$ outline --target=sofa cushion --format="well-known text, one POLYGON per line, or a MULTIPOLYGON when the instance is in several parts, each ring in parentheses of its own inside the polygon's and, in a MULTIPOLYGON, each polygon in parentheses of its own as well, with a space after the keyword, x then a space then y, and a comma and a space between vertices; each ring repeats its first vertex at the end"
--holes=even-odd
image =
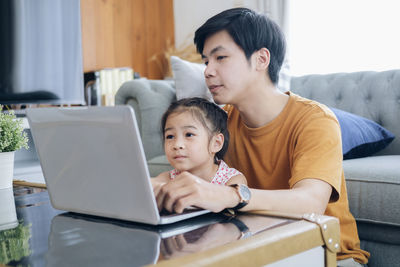
POLYGON ((396 266, 400 266, 399 247, 400 246, 384 242, 378 242, 363 240, 361 243, 361 249, 371 252, 371 257, 369 258, 368 265, 364 266, 373 267, 378 267, 389 266, 391 267, 396 266))
POLYGON ((355 218, 360 221, 364 221, 373 222, 379 224, 390 224, 400 227, 400 211, 399 207, 400 199, 400 155, 393 155, 391 156, 374 156, 363 158, 344 160, 343 165, 349 196, 348 195, 350 209, 355 218))
POLYGON ((392 133, 375 122, 357 115, 334 108, 330 108, 335 114, 340 124, 342 137, 343 157, 345 159, 350 159, 369 156, 374 154, 385 148, 389 143, 393 141, 394 137, 392 133))
POLYGON ((172 101, 175 100, 175 90, 173 86, 173 81, 165 81, 141 79, 137 79, 124 83, 119 89, 115 97, 115 103, 119 105, 124 104, 130 104, 134 109, 140 132, 146 157, 148 159, 164 154, 161 130, 161 118, 163 114, 167 109, 172 101))
POLYGON ((389 130, 397 137, 384 149, 377 154, 382 155, 400 155, 400 125, 399 121, 400 107, 400 70, 391 70, 382 72, 366 71, 347 73, 321 74, 308 75, 297 77, 292 77, 291 82, 291 91, 309 99, 315 100, 328 106, 337 108, 372 120, 389 130))
POLYGON ((189 62, 180 58, 175 56, 171 56, 171 66, 173 71, 175 83, 176 91, 176 96, 178 100, 183 98, 194 97, 199 97, 204 98, 210 101, 214 101, 213 100, 212 96, 206 84, 204 76, 205 65, 203 64, 189 62))

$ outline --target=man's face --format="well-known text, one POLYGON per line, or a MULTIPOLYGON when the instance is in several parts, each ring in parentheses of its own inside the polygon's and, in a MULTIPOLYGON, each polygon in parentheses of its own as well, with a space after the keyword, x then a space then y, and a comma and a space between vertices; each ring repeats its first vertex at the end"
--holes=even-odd
POLYGON ((243 50, 238 46, 226 31, 221 31, 212 35, 206 39, 202 55, 204 63, 207 65, 204 73, 205 75, 206 83, 216 103, 221 104, 236 104, 246 96, 246 89, 251 86, 251 82, 254 78, 255 72, 254 64, 252 64, 253 57, 251 57, 249 62, 246 57, 243 50))

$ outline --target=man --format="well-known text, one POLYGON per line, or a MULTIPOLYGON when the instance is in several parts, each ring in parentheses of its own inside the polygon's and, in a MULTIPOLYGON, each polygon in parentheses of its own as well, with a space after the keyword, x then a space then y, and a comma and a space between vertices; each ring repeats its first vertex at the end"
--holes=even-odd
POLYGON ((355 221, 349 210, 346 187, 342 166, 341 134, 337 119, 327 107, 289 92, 283 93, 276 88, 279 73, 285 54, 286 45, 284 37, 278 26, 267 17, 245 8, 235 8, 223 12, 211 18, 196 31, 194 41, 206 64, 205 75, 207 85, 216 103, 227 104, 224 108, 228 113, 228 122, 231 138, 227 155, 225 161, 231 166, 241 171, 247 178, 250 190, 243 185, 232 187, 217 186, 204 182, 187 172, 183 172, 179 177, 163 186, 157 196, 158 205, 170 211, 182 212, 184 208, 192 205, 218 212, 226 208, 232 208, 243 211, 263 209, 294 213, 311 213, 324 214, 339 218, 341 231, 341 251, 338 255, 338 260, 345 260, 342 266, 353 266, 346 263, 358 265, 368 263, 369 252, 361 250, 355 221))

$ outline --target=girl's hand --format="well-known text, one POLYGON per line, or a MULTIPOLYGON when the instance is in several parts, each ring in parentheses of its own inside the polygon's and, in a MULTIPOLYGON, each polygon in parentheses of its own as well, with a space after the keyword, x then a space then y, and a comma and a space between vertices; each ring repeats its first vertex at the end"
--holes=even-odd
MULTIPOLYGON (((164 185, 170 181, 169 174, 169 172, 164 172, 155 177, 156 178, 151 178, 151 182, 153 189, 154 194, 157 199, 157 197, 161 189, 164 185)), ((160 207, 158 207, 159 209, 159 211, 161 211, 160 207)))
POLYGON ((163 208, 171 212, 182 213, 184 209, 193 206, 209 210, 213 212, 219 212, 228 207, 236 206, 239 201, 239 197, 233 187, 218 185, 207 182, 202 179, 187 172, 182 172, 181 174, 177 175, 175 179, 168 182, 159 187, 159 189, 156 195, 157 203, 159 210, 163 208))
MULTIPOLYGON (((161 189, 166 183, 164 182, 155 181, 151 181, 153 189, 154 194, 157 199, 157 197, 161 189)), ((159 206, 159 211, 161 211, 160 207, 159 206)))

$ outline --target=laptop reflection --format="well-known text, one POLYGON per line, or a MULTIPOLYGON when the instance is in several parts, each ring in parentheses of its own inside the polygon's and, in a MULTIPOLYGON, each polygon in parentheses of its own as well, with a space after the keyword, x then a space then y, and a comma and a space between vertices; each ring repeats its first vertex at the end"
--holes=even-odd
POLYGON ((155 226, 144 224, 129 222, 73 213, 63 213, 54 217, 51 223, 51 228, 49 236, 49 248, 46 254, 46 261, 49 266, 139 266, 154 264, 160 259, 167 258, 160 254, 160 247, 163 240, 171 239, 175 236, 184 234, 186 236, 192 232, 196 235, 208 226, 226 219, 222 214, 208 214, 172 224, 155 226))

